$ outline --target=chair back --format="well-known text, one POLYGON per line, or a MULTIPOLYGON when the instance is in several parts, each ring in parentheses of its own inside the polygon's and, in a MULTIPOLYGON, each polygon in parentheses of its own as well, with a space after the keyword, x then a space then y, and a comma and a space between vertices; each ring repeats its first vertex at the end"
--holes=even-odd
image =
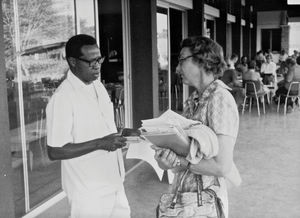
POLYGON ((287 94, 287 95, 292 96, 299 96, 300 94, 300 82, 291 82, 289 86, 289 88, 287 94))
POLYGON ((248 81, 243 81, 245 85, 245 87, 246 95, 251 94, 257 94, 257 91, 260 90, 260 85, 261 87, 260 81, 256 80, 258 81, 254 81, 246 80, 248 81))
POLYGON ((117 88, 116 89, 115 98, 115 102, 118 106, 123 105, 124 101, 124 89, 123 87, 119 87, 117 88))

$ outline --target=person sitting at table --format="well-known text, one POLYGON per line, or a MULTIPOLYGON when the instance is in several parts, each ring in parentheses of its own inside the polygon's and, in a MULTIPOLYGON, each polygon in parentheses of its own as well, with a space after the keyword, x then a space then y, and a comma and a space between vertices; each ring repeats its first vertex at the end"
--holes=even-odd
POLYGON ((286 85, 287 81, 291 79, 293 77, 294 71, 294 67, 296 63, 296 60, 290 57, 286 59, 286 61, 281 63, 279 68, 278 70, 278 74, 282 75, 283 78, 284 79, 277 83, 278 89, 278 90, 282 88, 282 87, 286 85))
POLYGON ((234 65, 237 61, 238 60, 238 56, 236 54, 232 54, 227 63, 229 67, 224 71, 223 76, 219 79, 221 80, 229 87, 232 89, 230 91, 237 103, 237 105, 241 105, 239 104, 242 103, 243 95, 242 83, 238 80, 237 70, 236 72, 234 65))
POLYGON ((299 55, 299 52, 297 50, 293 50, 293 54, 290 56, 296 60, 296 59, 299 55))
POLYGON ((249 64, 248 71, 242 75, 243 85, 244 88, 247 81, 251 81, 254 82, 256 89, 257 93, 265 92, 267 93, 271 91, 262 83, 262 79, 259 73, 255 71, 256 67, 256 62, 255 60, 251 60, 249 64))
POLYGON ((272 61, 274 61, 274 56, 271 49, 269 49, 265 52, 265 56, 269 55, 270 56, 272 61))
MULTIPOLYGON (((288 72, 289 66, 288 68, 288 63, 286 62, 290 61, 291 58, 287 58, 289 59, 286 59, 286 61, 280 62, 279 68, 278 68, 276 72, 278 77, 282 77, 284 78, 288 72)), ((280 83, 284 80, 281 80, 281 81, 277 83, 278 87, 280 86, 280 83)))
POLYGON ((240 63, 238 64, 236 68, 237 72, 241 74, 241 75, 248 71, 248 57, 246 56, 242 56, 240 63))
POLYGON ((263 79, 263 83, 267 85, 272 84, 276 84, 277 82, 276 68, 276 64, 272 61, 272 59, 271 55, 267 54, 266 57, 266 62, 262 64, 261 68, 261 72, 260 70, 263 79))
POLYGON ((233 89, 235 87, 241 87, 241 85, 238 79, 237 71, 235 70, 235 66, 234 66, 238 59, 238 56, 236 54, 232 54, 228 61, 227 60, 228 67, 224 72, 222 77, 221 78, 222 81, 231 88, 233 89))
POLYGON ((285 62, 288 57, 288 56, 284 49, 282 49, 279 56, 279 63, 282 64, 280 63, 285 62))
MULTIPOLYGON (((278 99, 279 95, 286 95, 290 86, 291 82, 300 82, 300 58, 299 56, 296 60, 292 58, 287 58, 286 61, 287 68, 287 72, 288 73, 284 74, 284 79, 278 83, 278 87, 279 87, 276 92, 276 95, 274 101, 278 103, 278 99)), ((288 98, 287 106, 288 104, 288 108, 287 111, 290 112, 292 111, 293 107, 293 103, 290 98, 289 100, 288 98)), ((282 98, 280 103, 284 103, 286 99, 282 98)), ((295 90, 291 90, 291 94, 295 94, 295 90)))
POLYGON ((256 62, 257 69, 260 71, 262 64, 266 62, 266 60, 262 50, 259 50, 256 54, 255 58, 256 62))

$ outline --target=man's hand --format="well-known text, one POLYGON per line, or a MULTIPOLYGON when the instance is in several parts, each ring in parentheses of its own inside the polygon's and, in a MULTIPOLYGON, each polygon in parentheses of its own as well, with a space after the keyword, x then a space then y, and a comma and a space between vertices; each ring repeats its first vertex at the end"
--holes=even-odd
POLYGON ((98 145, 99 149, 107 150, 108 151, 114 151, 125 146, 126 146, 126 138, 123 137, 116 133, 105 136, 101 140, 101 144, 98 145))
POLYGON ((124 128, 121 133, 121 136, 127 137, 130 136, 140 136, 141 134, 140 130, 136 129, 126 128, 124 128))

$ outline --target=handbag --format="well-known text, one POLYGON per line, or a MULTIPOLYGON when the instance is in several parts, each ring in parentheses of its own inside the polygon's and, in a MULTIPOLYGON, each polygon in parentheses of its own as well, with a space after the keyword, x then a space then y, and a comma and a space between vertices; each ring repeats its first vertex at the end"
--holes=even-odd
POLYGON ((205 217, 212 218, 225 218, 222 203, 220 198, 218 198, 214 190, 208 188, 203 190, 203 183, 201 175, 197 175, 196 179, 197 183, 197 192, 181 192, 183 186, 183 182, 189 170, 187 169, 180 180, 180 184, 177 188, 175 194, 163 194, 160 199, 159 204, 157 208, 157 218, 201 218, 205 217))

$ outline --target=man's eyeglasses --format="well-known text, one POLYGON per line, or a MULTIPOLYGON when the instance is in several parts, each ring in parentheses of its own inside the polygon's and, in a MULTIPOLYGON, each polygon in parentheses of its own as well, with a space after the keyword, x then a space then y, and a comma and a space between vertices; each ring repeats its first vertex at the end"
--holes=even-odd
POLYGON ((104 62, 105 58, 105 56, 101 57, 99 57, 93 60, 89 60, 91 61, 84 59, 83 59, 79 57, 75 58, 77 59, 84 62, 89 64, 89 67, 93 67, 94 66, 97 64, 102 64, 104 62))

